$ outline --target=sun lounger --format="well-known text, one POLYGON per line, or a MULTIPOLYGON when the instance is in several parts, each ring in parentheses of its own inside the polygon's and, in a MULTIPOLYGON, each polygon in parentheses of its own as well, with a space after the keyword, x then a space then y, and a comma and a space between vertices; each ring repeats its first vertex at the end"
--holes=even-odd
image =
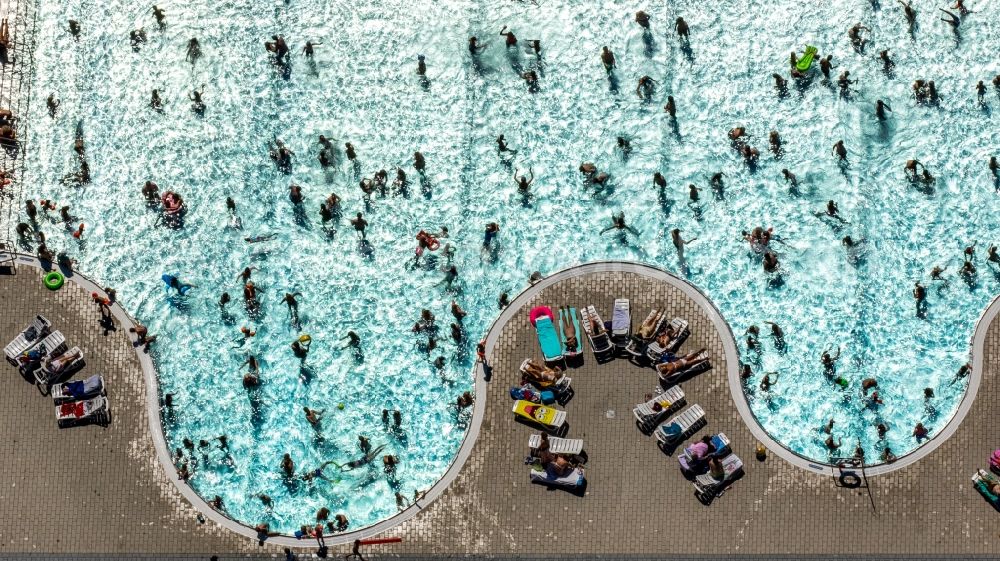
POLYGON ((19 368, 23 376, 30 381, 33 373, 40 365, 42 360, 50 356, 59 356, 67 350, 67 346, 64 337, 60 331, 53 331, 40 342, 29 350, 18 357, 19 364, 19 368))
POLYGON ((645 403, 637 404, 633 411, 635 418, 641 430, 648 432, 655 428, 661 419, 683 405, 685 401, 685 394, 680 386, 673 386, 645 403))
POLYGON ((28 351, 48 335, 51 327, 51 322, 41 315, 37 315, 30 325, 23 330, 18 336, 5 347, 5 355, 8 362, 15 367, 20 365, 18 357, 28 351))
POLYGON ((603 331, 603 323, 594 306, 579 309, 583 322, 583 327, 590 341, 595 357, 599 359, 610 355, 614 348, 606 331, 603 331), (595 334, 592 322, 596 322, 602 326, 602 332, 595 334))
POLYGON ((554 429, 561 427, 565 423, 566 412, 547 406, 535 404, 529 401, 519 400, 515 402, 512 410, 515 415, 535 424, 554 429))
POLYGON ((35 379, 37 384, 46 388, 61 378, 64 379, 69 377, 83 366, 83 351, 78 347, 74 347, 57 356, 49 355, 40 361, 40 366, 34 373, 35 379))
POLYGON ((106 397, 99 396, 91 399, 60 404, 55 406, 57 422, 60 428, 93 422, 100 423, 106 423, 108 419, 108 403, 106 397))
POLYGON ((701 405, 695 404, 660 426, 656 430, 656 437, 661 445, 670 445, 678 443, 695 431, 705 422, 705 413, 701 405))
POLYGON ((520 366, 520 371, 523 375, 523 379, 529 383, 540 389, 547 390, 552 390, 558 393, 568 390, 572 382, 572 378, 568 377, 562 372, 559 378, 554 382, 546 382, 538 381, 527 373, 527 369, 529 365, 530 359, 525 359, 520 366))
POLYGON ((550 469, 541 467, 537 464, 530 469, 530 479, 532 482, 549 485, 572 487, 577 487, 582 486, 585 482, 585 476, 583 468, 576 468, 566 475, 560 476, 550 469))
POLYGON ((74 401, 84 400, 105 394, 104 378, 100 375, 93 375, 84 380, 78 380, 52 386, 51 391, 51 395, 55 404, 57 405, 74 401))
MULTIPOLYGON (((687 377, 693 376, 709 370, 712 368, 710 360, 706 360, 682 370, 669 373, 665 373, 661 367, 661 365, 666 363, 657 364, 657 370, 661 384, 665 387, 675 384, 687 377)), ((708 356, 708 352, 704 352, 698 355, 699 360, 700 359, 708 356)))
POLYGON ((624 348, 628 344, 631 333, 631 317, 628 299, 615 299, 612 316, 611 339, 613 344, 619 348, 624 348))
POLYGON ((654 340, 656 334, 660 332, 666 319, 666 314, 654 308, 644 321, 640 325, 641 332, 641 326, 659 317, 651 332, 650 336, 644 338, 638 331, 632 336, 630 341, 624 351, 637 358, 644 356, 649 342, 654 340))
POLYGON ((559 332, 561 344, 564 354, 567 359, 574 358, 580 355, 583 347, 582 337, 582 333, 581 329, 575 308, 559 309, 559 332), (575 329, 576 337, 576 345, 574 350, 570 350, 568 344, 568 339, 573 333, 564 333, 564 318, 572 323, 575 329))
MULTIPOLYGON (((554 437, 548 437, 549 445, 548 451, 554 454, 560 454, 575 455, 580 454, 583 449, 583 439, 570 439, 554 437)), ((528 445, 532 451, 536 450, 542 443, 542 434, 534 434, 529 437, 528 445)))
POLYGON ((547 316, 542 316, 537 318, 535 323, 536 333, 544 359, 547 363, 560 362, 564 360, 564 350, 551 318, 547 316))
POLYGON ((707 469, 707 462, 709 458, 720 458, 725 457, 731 454, 730 441, 722 432, 712 436, 711 443, 715 450, 711 453, 700 459, 694 458, 690 451, 690 447, 686 447, 678 456, 678 461, 683 472, 687 473, 707 469))
POLYGON ((716 479, 709 474, 705 474, 696 476, 694 482, 696 496, 703 502, 709 502, 715 497, 721 495, 723 489, 743 473, 743 463, 738 456, 734 454, 730 454, 720 460, 724 470, 724 479, 716 479))
POLYGON ((656 340, 666 327, 661 327, 653 341, 649 343, 646 352, 648 358, 654 362, 658 362, 662 357, 664 353, 676 353, 677 351, 690 335, 690 331, 687 321, 679 318, 675 318, 666 326, 673 330, 674 336, 668 341, 666 346, 661 346, 656 340))

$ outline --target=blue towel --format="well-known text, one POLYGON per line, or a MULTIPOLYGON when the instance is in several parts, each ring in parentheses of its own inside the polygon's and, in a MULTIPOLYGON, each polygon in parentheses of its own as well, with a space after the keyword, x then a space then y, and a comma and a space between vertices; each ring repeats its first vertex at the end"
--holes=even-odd
POLYGON ((562 344, 551 319, 547 316, 543 316, 536 319, 536 332, 543 355, 546 361, 550 361, 560 358, 563 354, 562 344))

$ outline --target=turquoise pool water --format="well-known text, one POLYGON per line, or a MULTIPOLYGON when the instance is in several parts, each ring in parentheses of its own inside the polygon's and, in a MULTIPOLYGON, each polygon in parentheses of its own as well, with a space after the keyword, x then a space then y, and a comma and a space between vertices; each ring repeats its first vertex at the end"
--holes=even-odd
POLYGON ((781 372, 772 392, 750 391, 750 406, 768 432, 800 455, 828 460, 821 428, 830 418, 848 456, 857 442, 875 459, 887 445, 899 456, 919 446, 910 431, 920 421, 934 434, 949 420, 966 386, 953 375, 967 361, 973 325, 998 286, 998 269, 984 259, 987 246, 1000 240, 1000 202, 986 162, 996 143, 995 90, 978 106, 973 85, 1000 72, 990 47, 1000 41, 1000 18, 986 2, 964 21, 958 38, 929 6, 921 8, 911 37, 897 3, 812 6, 783 1, 661 5, 551 1, 530 2, 402 1, 164 2, 168 26, 159 31, 148 5, 114 1, 40 3, 27 178, 30 196, 65 203, 87 228, 80 242, 56 221, 40 223, 53 249, 65 249, 89 274, 117 288, 124 305, 160 338, 154 347, 162 392, 174 395, 174 413, 164 416, 171 449, 195 442, 192 485, 205 499, 220 495, 228 516, 291 533, 323 507, 347 515, 354 530, 395 514, 395 495, 427 489, 445 471, 461 442, 468 420, 450 404, 472 385, 474 345, 498 310, 497 295, 522 289, 529 274, 598 259, 638 259, 679 273, 708 293, 737 333, 772 320, 787 334, 783 352, 762 334, 762 352, 740 349, 754 367, 753 388, 767 371, 781 372), (808 41, 859 81, 847 100, 818 77, 778 97, 770 73, 788 74, 788 53, 808 41), (319 482, 285 482, 280 471, 281 454, 290 453, 299 472, 359 458, 358 433, 401 459, 396 476, 388 477, 377 464, 319 482), (459 276, 452 290, 440 285, 447 263, 440 251, 412 267, 416 231, 449 228, 459 276), (189 208, 180 227, 169 227, 139 193, 146 179, 183 196, 189 208), (739 233, 757 226, 774 226, 781 273, 768 275, 739 233), (357 180, 400 165, 411 179, 408 192, 363 199, 357 180), (71 145, 80 121, 93 180, 78 188, 59 181, 78 167, 71 145), (745 125, 762 157, 753 171, 729 145, 726 131, 745 125), (287 38, 293 54, 287 77, 270 62, 262 43, 277 32, 287 38), (258 317, 243 310, 238 273, 249 265, 262 292, 258 317), (409 332, 424 307, 442 323, 437 350, 409 332), (903 163, 917 157, 938 177, 932 189, 917 189, 904 178, 903 163), (918 105, 908 92, 916 78, 936 80, 941 106, 918 105), (541 39, 542 57, 505 47, 497 32, 507 23, 522 41, 541 39), (290 175, 278 170, 267 154, 275 136, 296 152, 290 175), (262 387, 251 393, 242 387, 240 365, 251 353, 260 360, 262 387), (332 190, 343 198, 343 215, 324 230, 317 207, 332 190), (324 171, 317 161, 319 133, 334 137, 340 148, 336 165, 324 171), (837 372, 849 385, 840 391, 824 374, 818 355, 839 345, 837 372), (588 160, 612 175, 605 188, 585 185, 577 167, 588 160), (859 20, 873 30, 865 54, 852 50, 845 32, 859 20), (622 209, 639 237, 597 234, 622 209), (453 298, 469 311, 460 343, 449 336, 453 298), (884 406, 870 407, 860 394, 861 379, 876 377, 884 406), (682 50, 669 25, 681 14, 691 26, 691 50, 682 50), (281 295, 301 291, 301 329, 294 328, 281 295), (184 298, 164 291, 164 272, 196 285, 184 298), (956 273, 972 241, 978 274, 967 284, 956 273), (918 279, 928 286, 927 315, 917 318, 911 290, 918 279), (669 238, 672 227, 696 238, 680 262, 669 238), (617 54, 616 88, 599 63, 602 44, 617 54), (312 335, 312 349, 303 363, 288 348, 301 332, 312 335), (347 218, 364 211, 370 245, 359 244, 347 218), (532 168, 531 197, 519 194, 511 175, 532 168), (660 83, 648 103, 634 93, 643 74, 660 83), (631 18, 640 7, 654 16, 648 40, 631 18), (490 44, 475 63, 470 58, 466 40, 474 34, 490 44), (494 220, 502 227, 496 244, 483 250, 483 227, 494 220), (518 152, 506 161, 498 156, 494 139, 501 132, 518 152), (894 111, 883 125, 874 118, 874 99, 887 99, 894 111), (841 167, 829 151, 838 138, 846 142, 850 164, 841 167), (243 230, 231 229, 225 197, 236 198, 243 230), (382 409, 401 410, 401 430, 382 427, 382 409), (186 43, 197 36, 204 55, 193 65, 185 61, 186 43), (780 161, 766 149, 772 128, 785 140, 780 161), (893 74, 883 73, 877 52, 888 47, 897 64, 893 74), (835 199, 846 223, 814 215, 835 199), (203 86, 206 110, 193 113, 188 93, 203 86), (127 35, 144 26, 149 40, 134 53, 127 35), (305 420, 303 406, 326 410, 317 430, 305 420), (361 354, 342 348, 348 329, 362 337, 361 354), (305 202, 297 207, 288 200, 289 183, 302 185, 305 202), (425 180, 411 166, 414 149, 428 159, 425 180), (539 91, 531 93, 517 72, 537 71, 539 91), (311 62, 298 52, 306 40, 322 42, 311 62), (677 101, 676 125, 662 111, 667 94, 677 101), (229 450, 196 446, 225 433, 229 450), (357 171, 343 156, 343 142, 357 147, 357 171), (166 102, 162 113, 148 107, 153 87, 166 102), (53 120, 44 103, 50 92, 62 100, 53 120), (934 265, 946 266, 947 284, 928 279, 934 265), (867 241, 849 252, 839 242, 846 234, 867 241), (782 167, 799 175, 797 191, 783 182, 782 167), (427 80, 415 75, 417 54, 426 55, 427 80), (707 180, 724 171, 723 191, 713 192, 707 180), (66 30, 69 18, 81 21, 78 43, 66 30), (243 237, 274 234, 272 242, 247 244, 243 237), (223 290, 234 296, 225 312, 216 305, 223 290), (617 136, 631 139, 631 154, 617 150, 617 136), (699 202, 689 202, 687 184, 702 188, 699 202), (652 186, 655 170, 666 175, 667 189, 652 186), (257 336, 243 343, 240 326, 255 328, 257 336), (874 429, 880 421, 891 429, 882 441, 874 429))

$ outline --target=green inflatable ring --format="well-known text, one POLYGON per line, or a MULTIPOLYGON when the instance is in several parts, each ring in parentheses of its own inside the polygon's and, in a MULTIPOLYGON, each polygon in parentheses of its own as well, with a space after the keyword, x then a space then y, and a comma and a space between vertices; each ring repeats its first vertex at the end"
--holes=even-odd
POLYGON ((63 275, 56 271, 52 271, 44 276, 43 282, 46 288, 50 290, 57 290, 63 286, 65 280, 63 275))

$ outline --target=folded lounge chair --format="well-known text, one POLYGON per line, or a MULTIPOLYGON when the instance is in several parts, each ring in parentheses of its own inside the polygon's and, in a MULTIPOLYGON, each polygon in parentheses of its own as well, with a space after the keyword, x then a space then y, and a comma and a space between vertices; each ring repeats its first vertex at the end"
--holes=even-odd
POLYGON ((80 369, 84 363, 82 350, 78 347, 74 347, 57 356, 50 355, 41 360, 39 368, 33 372, 37 385, 46 389, 52 384, 61 378, 65 379, 71 376, 73 372, 80 369))
POLYGON ((23 330, 18 336, 5 347, 5 355, 8 362, 15 367, 20 365, 18 358, 37 344, 48 335, 51 327, 51 322, 41 315, 37 315, 30 325, 23 330))
MULTIPOLYGON (((710 360, 705 360, 681 370, 670 373, 666 373, 662 366, 670 363, 665 363, 657 364, 657 369, 660 381, 664 387, 675 384, 687 377, 693 376, 709 370, 712 368, 710 360)), ((708 354, 707 351, 697 355, 697 359, 707 358, 708 354)))
POLYGON ((55 385, 51 389, 51 395, 55 404, 58 405, 69 402, 89 399, 105 394, 104 378, 100 375, 93 375, 84 380, 73 381, 55 385))
POLYGON ((694 458, 690 451, 690 447, 686 447, 678 456, 678 461, 683 472, 689 473, 705 469, 709 458, 722 458, 731 455, 730 440, 722 433, 712 436, 711 441, 715 451, 699 459, 694 458))
POLYGON ((666 346, 661 346, 656 340, 666 327, 661 329, 649 344, 646 351, 647 356, 651 361, 656 362, 662 358, 663 354, 668 352, 675 353, 687 339, 690 335, 690 331, 687 321, 679 318, 674 318, 667 327, 673 330, 674 336, 669 339, 666 346))
MULTIPOLYGON (((570 439, 554 437, 548 437, 549 445, 548 451, 554 454, 560 454, 575 455, 580 454, 583 449, 583 439, 570 439)), ((529 437, 528 445, 532 451, 536 450, 542 444, 542 434, 534 434, 529 437)))
POLYGON ((646 432, 652 431, 664 417, 684 404, 685 400, 685 394, 680 386, 673 386, 645 403, 637 404, 633 411, 635 417, 640 429, 646 432))
POLYGON ((540 405, 524 400, 519 400, 515 402, 512 410, 515 415, 535 424, 539 425, 552 429, 557 429, 565 423, 566 412, 547 406, 540 405))
POLYGON ((40 342, 18 357, 19 364, 19 368, 23 376, 30 381, 33 380, 32 374, 40 365, 42 360, 48 357, 61 355, 68 349, 64 337, 60 331, 53 331, 40 342))
POLYGON ((612 316, 611 339, 613 344, 619 348, 623 348, 627 346, 631 333, 631 319, 629 303, 629 299, 615 299, 612 316))
POLYGON ((705 421, 705 413, 701 405, 695 404, 660 426, 656 430, 656 438, 662 446, 675 444, 681 441, 700 427, 705 421))
POLYGON ((695 494, 701 501, 706 503, 711 501, 715 497, 721 494, 725 487, 737 478, 743 473, 743 463, 739 457, 732 453, 720 460, 724 470, 724 479, 716 479, 709 474, 697 475, 693 483, 695 487, 695 494))
POLYGON ((594 306, 589 306, 580 310, 581 316, 583 320, 583 327, 590 341, 595 357, 599 359, 610 355, 614 349, 609 336, 603 327, 603 323, 594 306), (595 334, 593 326, 594 322, 601 326, 602 331, 595 334))
POLYGON ((553 316, 550 308, 544 307, 536 307, 531 312, 531 320, 536 330, 536 333, 544 359, 547 363, 560 362, 564 360, 564 349, 556 330, 553 321, 553 316), (546 313, 535 313, 543 309, 546 313))
POLYGON ((561 344, 564 354, 567 359, 571 359, 580 356, 583 346, 582 337, 582 333, 575 308, 559 309, 559 332, 561 344), (568 343, 569 333, 564 333, 564 319, 570 321, 575 328, 576 338, 576 347, 571 351, 568 343))
POLYGON ((552 470, 546 467, 542 467, 540 463, 535 463, 530 470, 530 480, 535 483, 571 487, 577 487, 582 486, 585 482, 585 476, 583 468, 575 468, 570 473, 561 476, 557 474, 552 470))
POLYGON ((61 428, 92 422, 101 423, 106 423, 108 419, 108 403, 106 397, 100 396, 88 400, 78 401, 60 404, 55 406, 58 426, 61 428))

